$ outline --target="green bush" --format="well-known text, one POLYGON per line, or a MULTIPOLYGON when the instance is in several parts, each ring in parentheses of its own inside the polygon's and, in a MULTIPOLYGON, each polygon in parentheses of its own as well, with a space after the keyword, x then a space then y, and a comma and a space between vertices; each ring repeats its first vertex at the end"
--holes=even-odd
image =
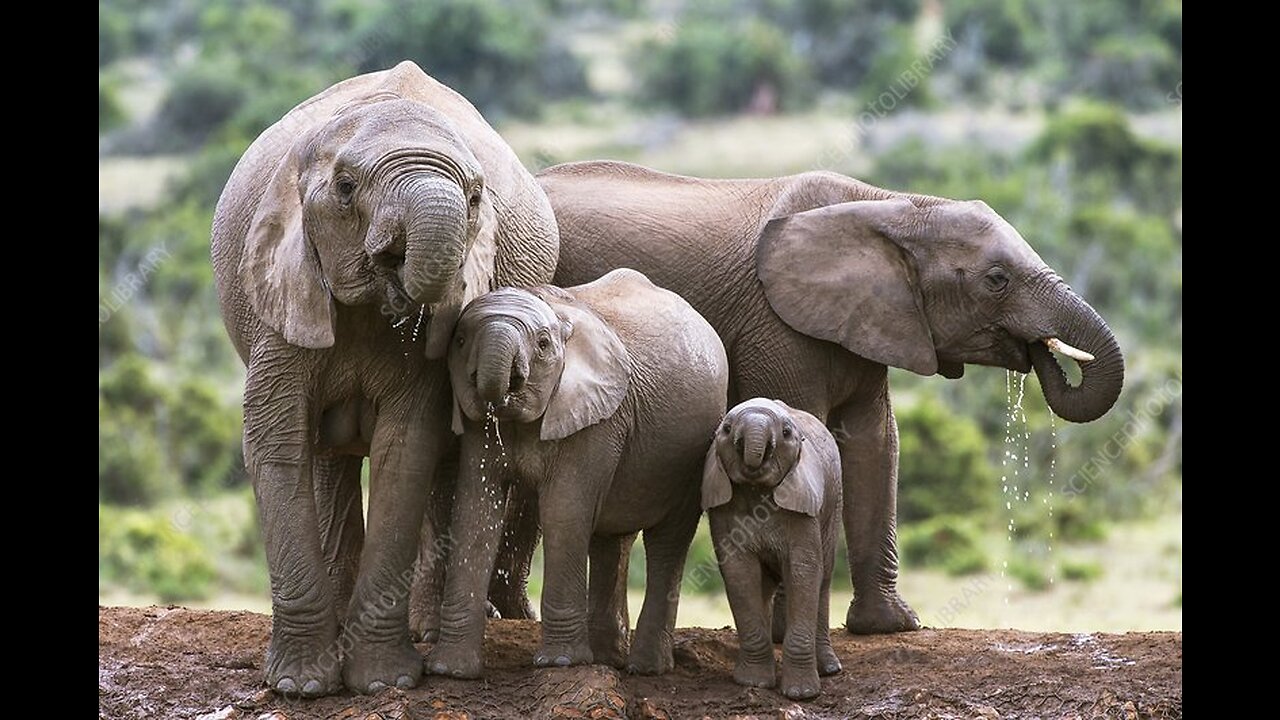
POLYGON ((1064 580, 1075 582, 1091 582, 1100 578, 1105 573, 1102 565, 1096 562, 1064 560, 1060 566, 1060 571, 1064 580))
POLYGON ((117 97, 117 90, 114 84, 104 79, 100 73, 99 86, 99 130, 100 134, 118 127, 124 123, 126 119, 124 111, 117 97))
POLYGON ((190 536, 176 529, 169 517, 137 510, 109 508, 99 504, 99 580, 117 581, 137 592, 153 592, 165 603, 207 598, 215 577, 214 566, 200 545, 190 536))
POLYGON ((1006 572, 1009 576, 1015 579, 1027 590, 1034 592, 1041 592, 1047 590, 1051 584, 1049 575, 1042 563, 1037 562, 1032 558, 1016 557, 1009 561, 1006 572))
POLYGON ((690 20, 678 25, 673 36, 667 39, 651 39, 640 46, 635 65, 639 71, 640 90, 643 99, 671 106, 687 115, 700 116, 737 112, 747 109, 757 95, 771 88, 781 109, 795 109, 811 99, 809 71, 802 59, 793 52, 787 39, 777 28, 756 20, 730 24, 709 20, 690 20))
POLYGON ((177 72, 171 79, 170 87, 158 111, 159 131, 168 142, 160 145, 172 144, 174 150, 192 150, 206 143, 211 136, 239 111, 251 94, 247 82, 233 63, 215 63, 202 61, 177 72))
POLYGON ((1032 6, 1024 0, 951 0, 944 5, 944 24, 960 42, 974 45, 978 53, 993 64, 1011 67, 1024 67, 1033 61, 1036 48, 1043 42, 1043 31, 1039 18, 1035 17, 1032 6))
POLYGON ((957 576, 982 572, 988 568, 988 560, 981 546, 982 534, 976 523, 971 520, 954 516, 938 516, 925 521, 900 525, 898 540, 904 563, 910 566, 931 567, 940 568, 950 575, 957 576))
POLYGON ((965 515, 989 509, 996 494, 996 474, 987 460, 987 443, 976 424, 971 420, 950 410, 938 400, 925 396, 910 404, 900 405, 896 411, 900 442, 898 514, 903 521, 910 522, 942 515, 965 515))
POLYGON ((427 3, 410 0, 383 0, 365 5, 352 5, 340 11, 346 16, 337 25, 350 24, 351 34, 338 34, 333 52, 363 72, 385 69, 407 59, 417 62, 427 73, 458 91, 488 115, 534 114, 545 100, 585 92, 585 74, 580 64, 564 47, 550 18, 539 4, 510 0, 439 0, 427 3))

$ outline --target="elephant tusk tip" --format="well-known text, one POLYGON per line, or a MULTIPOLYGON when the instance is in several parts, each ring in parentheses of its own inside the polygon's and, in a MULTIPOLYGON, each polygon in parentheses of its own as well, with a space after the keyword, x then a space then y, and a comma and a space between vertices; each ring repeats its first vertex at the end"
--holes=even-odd
POLYGON ((1044 340, 1045 345, 1051 350, 1057 352, 1078 362, 1083 363, 1091 362, 1095 360, 1095 356, 1085 351, 1076 348, 1062 341, 1055 337, 1051 337, 1044 340))

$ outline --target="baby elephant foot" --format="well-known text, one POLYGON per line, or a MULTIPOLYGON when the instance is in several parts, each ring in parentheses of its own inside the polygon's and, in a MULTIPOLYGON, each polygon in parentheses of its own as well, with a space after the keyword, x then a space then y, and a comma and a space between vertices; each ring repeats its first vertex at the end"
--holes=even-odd
POLYGON ((830 646, 819 647, 817 651, 817 664, 818 674, 824 677, 837 674, 842 671, 842 664, 838 657, 830 646))
POLYGON ((821 688, 816 667, 801 669, 788 668, 784 666, 780 688, 781 692, 791 700, 807 700, 817 697, 820 693, 821 688))
POLYGON ((776 679, 774 662, 772 656, 766 661, 752 662, 739 658, 734 671, 734 681, 741 685, 753 687, 771 688, 775 685, 776 679))
POLYGON ((858 596, 851 602, 846 618, 847 631, 853 634, 877 634, 919 630, 920 624, 916 613, 894 592, 887 595, 873 592, 865 596, 858 596))
POLYGON ((533 664, 537 667, 566 667, 575 665, 590 664, 594 661, 593 654, 588 644, 583 642, 568 644, 543 644, 534 655, 533 664))
POLYGON ((347 655, 342 672, 344 684, 355 692, 373 694, 392 686, 406 689, 416 685, 423 672, 422 658, 406 636, 403 640, 377 643, 357 641, 347 655))
POLYGON ((481 677, 484 667, 480 644, 474 643, 440 643, 433 647, 427 655, 425 662, 426 671, 432 674, 467 679, 473 679, 481 677))
POLYGON ((340 671, 341 665, 337 647, 332 637, 286 636, 278 631, 274 631, 266 657, 265 681, 266 685, 283 696, 313 698, 337 692, 341 687, 340 671))

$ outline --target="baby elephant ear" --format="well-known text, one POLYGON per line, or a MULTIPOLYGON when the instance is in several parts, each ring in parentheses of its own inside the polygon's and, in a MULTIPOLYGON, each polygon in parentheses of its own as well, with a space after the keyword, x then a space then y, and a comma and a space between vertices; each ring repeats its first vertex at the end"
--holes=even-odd
POLYGON ((808 441, 804 442, 795 466, 774 490, 773 497, 776 504, 781 508, 813 517, 817 517, 824 501, 824 488, 825 484, 824 469, 820 454, 814 448, 806 447, 808 441))
POLYGON ((552 308, 561 322, 571 329, 565 344, 564 366, 558 385, 549 402, 543 418, 540 436, 544 441, 562 439, 610 417, 617 411, 627 394, 631 372, 630 358, 622 341, 606 321, 582 303, 557 293, 545 293, 540 295, 552 308))
POLYGON ((714 441, 707 453, 704 465, 702 485, 701 487, 702 509, 705 510, 725 504, 732 498, 732 490, 731 483, 719 460, 714 441))

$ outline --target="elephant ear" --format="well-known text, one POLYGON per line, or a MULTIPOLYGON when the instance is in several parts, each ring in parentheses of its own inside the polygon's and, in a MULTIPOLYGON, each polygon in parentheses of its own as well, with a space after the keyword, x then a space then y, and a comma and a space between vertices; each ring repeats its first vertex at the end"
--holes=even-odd
POLYGON ((424 352, 428 359, 439 359, 445 357, 458 319, 463 309, 474 299, 492 290, 497 249, 496 236, 498 221, 489 190, 485 188, 481 192, 481 201, 470 221, 477 226, 472 243, 467 249, 462 271, 456 275, 441 301, 430 306, 431 319, 427 331, 424 352))
POLYGON ((704 464, 701 492, 701 503, 703 511, 728 503, 732 496, 732 487, 730 479, 721 464, 713 442, 707 454, 704 464))
POLYGON ((873 361, 927 375, 936 373, 938 364, 914 267, 899 242, 918 210, 909 200, 894 199, 840 203, 770 220, 763 230, 758 247, 757 270, 770 306, 785 323, 802 334, 837 343, 856 354, 873 361))
POLYGON ((281 159, 257 207, 246 236, 239 270, 243 287, 250 303, 260 318, 293 345, 313 349, 327 348, 334 344, 334 301, 325 284, 316 250, 305 234, 299 182, 299 161, 296 146, 281 159))
POLYGON ((774 502, 781 508, 817 518, 824 501, 825 480, 823 463, 820 454, 809 447, 807 438, 802 444, 799 456, 794 467, 773 490, 774 502))
POLYGON ((563 371, 543 417, 540 437, 544 440, 562 439, 612 416, 621 405, 628 391, 631 373, 631 360, 624 344, 608 323, 592 310, 564 293, 543 292, 538 295, 551 306, 568 334, 565 342, 563 371))

